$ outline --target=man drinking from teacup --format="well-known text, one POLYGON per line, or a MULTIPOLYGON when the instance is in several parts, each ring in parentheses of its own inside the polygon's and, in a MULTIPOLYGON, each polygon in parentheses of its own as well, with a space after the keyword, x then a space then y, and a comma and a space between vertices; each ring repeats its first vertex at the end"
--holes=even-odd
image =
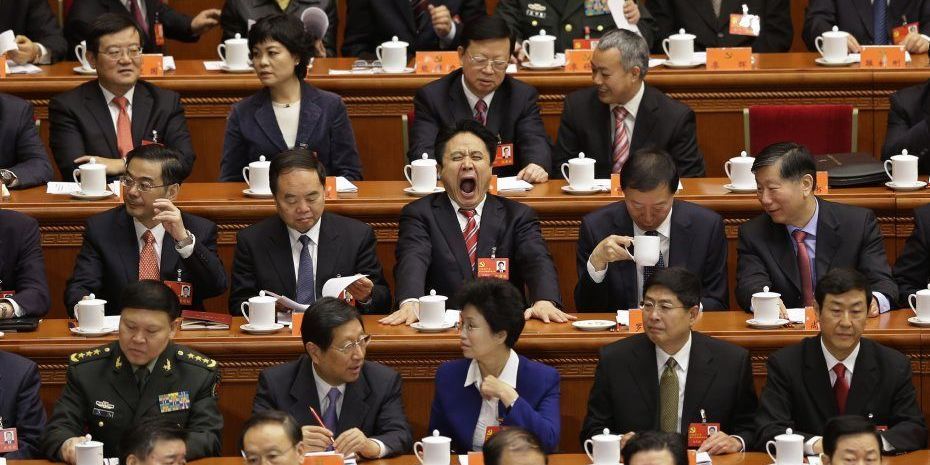
POLYGON ((73 169, 95 157, 97 163, 105 164, 108 178, 125 173, 125 157, 132 149, 150 143, 161 143, 179 150, 182 155, 181 160, 187 172, 191 170, 195 157, 183 110, 178 93, 160 88, 140 79, 142 60, 141 32, 131 18, 126 14, 107 13, 94 20, 87 41, 87 59, 97 71, 97 78, 52 98, 49 105, 50 133, 49 143, 63 178, 72 179, 73 169))
MULTIPOLYGON (((267 183, 274 197, 277 215, 261 221, 239 232, 233 264, 229 311, 235 315, 240 314, 242 304, 263 290, 287 297, 299 304, 310 305, 322 296, 323 285, 331 278, 364 275, 348 285, 342 296, 365 313, 387 313, 391 307, 391 294, 384 277, 382 266, 376 254, 376 240, 372 228, 366 223, 325 211, 324 193, 326 173, 323 163, 306 149, 293 149, 275 155, 270 164, 267 183)), ((250 176, 260 176, 256 170, 250 176)))
MULTIPOLYGON (((564 322, 576 318, 561 311, 561 300, 556 270, 542 235, 536 213, 524 204, 488 193, 497 139, 485 126, 469 118, 443 129, 435 140, 435 148, 445 191, 428 195, 408 204, 402 209, 396 253, 395 282, 399 310, 379 321, 390 325, 411 324, 417 321, 417 299, 433 290, 440 295, 453 296, 463 282, 479 277, 501 277, 509 280, 520 290, 528 289, 526 318, 536 317, 544 321, 564 322), (497 273, 495 265, 500 260, 506 261, 506 273, 497 273)), ((459 308, 454 300, 449 302, 449 308, 459 308)))
POLYGON ((217 227, 213 222, 197 216, 181 212, 175 204, 183 180, 188 173, 177 150, 158 144, 150 144, 135 149, 127 155, 126 170, 120 178, 123 205, 92 216, 87 219, 82 247, 76 259, 73 273, 66 286, 65 305, 70 315, 76 303, 90 294, 107 301, 107 314, 116 314, 121 306, 118 300, 122 289, 129 283, 142 279, 162 280, 174 291, 185 308, 203 309, 203 300, 222 294, 227 286, 225 270, 216 250, 217 227))
POLYGON ((158 417, 172 421, 187 430, 186 455, 188 460, 219 455, 223 420, 217 405, 217 385, 219 381, 218 362, 171 341, 180 327, 181 311, 178 298, 168 286, 157 280, 145 280, 130 283, 122 290, 118 340, 109 344, 72 354, 69 359, 66 384, 41 440, 41 449, 47 458, 76 465, 76 446, 90 440, 103 442, 103 457, 118 457, 122 438, 127 429, 144 418, 158 417))
POLYGON ((621 183, 624 199, 588 214, 583 218, 579 233, 577 260, 578 282, 575 289, 575 302, 577 311, 599 312, 636 308, 641 301, 643 285, 656 270, 669 266, 682 266, 701 276, 703 292, 701 301, 704 310, 722 310, 728 308, 727 276, 727 247, 722 216, 706 208, 674 198, 679 182, 677 168, 671 156, 660 150, 641 150, 631 155, 625 165, 621 183), (658 236, 658 251, 632 249, 634 237, 658 236), (640 264, 632 259, 641 252, 654 257, 656 262, 640 264))
POLYGON ((706 336, 691 329, 700 316, 701 286, 699 276, 682 268, 666 268, 658 271, 646 282, 642 307, 643 332, 602 347, 589 398, 587 413, 581 431, 581 443, 608 428, 612 434, 623 434, 621 441, 625 443, 637 433, 652 430, 683 434, 689 447, 713 454, 726 454, 748 450, 755 438, 753 419, 757 404, 752 378, 752 369, 748 351, 741 347, 706 336))
POLYGON ((837 415, 858 415, 866 418, 881 431, 881 450, 885 453, 901 453, 925 448, 927 443, 927 429, 923 415, 918 407, 909 359, 900 352, 863 337, 870 301, 874 300, 868 278, 859 272, 848 268, 836 268, 826 273, 816 284, 815 310, 819 318, 820 334, 774 352, 768 359, 766 384, 762 391, 756 422, 759 432, 756 444, 760 449, 777 435, 784 434, 787 428, 803 436, 805 453, 809 455, 819 454, 825 450, 821 436, 826 422, 837 415))
POLYGON ((302 320, 300 331, 305 351, 297 360, 262 371, 253 405, 253 413, 281 410, 292 416, 301 427, 299 442, 304 453, 334 450, 347 456, 354 454, 370 459, 406 453, 410 450, 412 443, 411 431, 403 409, 400 374, 381 363, 365 361, 366 351, 372 337, 367 334, 358 311, 341 299, 325 296, 308 309, 302 320))
POLYGON ((830 202, 816 197, 816 164, 807 148, 799 144, 787 142, 769 145, 756 155, 752 168, 757 186, 757 197, 765 212, 739 227, 736 300, 743 309, 750 311, 752 295, 767 286, 773 292, 780 293, 783 305, 789 308, 814 306, 814 288, 819 278, 835 267, 851 267, 865 273, 875 298, 871 300, 869 315, 874 316, 888 311, 897 297, 899 289, 893 280, 875 215, 870 209, 830 202))

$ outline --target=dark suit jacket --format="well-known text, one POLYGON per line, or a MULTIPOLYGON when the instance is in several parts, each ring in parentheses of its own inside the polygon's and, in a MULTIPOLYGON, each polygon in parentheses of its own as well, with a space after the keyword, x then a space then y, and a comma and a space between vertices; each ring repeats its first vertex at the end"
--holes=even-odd
MULTIPOLYGON (((108 315, 116 315, 121 308, 119 296, 123 287, 127 284, 138 280, 139 252, 139 242, 136 236, 133 219, 127 214, 123 205, 88 218, 85 224, 85 235, 81 250, 76 259, 74 271, 67 283, 65 294, 65 305, 69 315, 73 313, 73 306, 86 295, 94 293, 97 298, 107 300, 106 311, 108 315)), ((222 294, 226 290, 227 282, 225 270, 216 250, 217 229, 214 222, 182 212, 183 225, 196 237, 193 253, 183 260, 175 249, 175 241, 166 231, 161 248, 160 276, 163 281, 174 281, 178 279, 178 270, 181 269, 181 280, 193 284, 191 309, 203 309, 203 300, 222 294)))
POLYGON ((8 94, 0 93, 0 169, 6 169, 11 171, 16 175, 18 180, 15 188, 25 188, 46 183, 52 179, 53 175, 51 165, 44 145, 36 128, 32 104, 18 97, 8 94))
MULTIPOLYGON (((294 271, 292 250, 286 225, 277 215, 266 219, 239 232, 233 264, 229 308, 230 314, 239 315, 241 303, 258 294, 262 290, 267 290, 283 296, 296 297, 296 277, 294 271)), ((385 280, 382 266, 376 254, 376 241, 372 228, 361 221, 326 212, 320 220, 320 244, 318 244, 315 283, 317 297, 321 296, 323 286, 327 280, 339 276, 350 276, 357 273, 366 274, 374 284, 370 303, 366 305, 359 304, 359 309, 365 313, 385 313, 391 309, 391 293, 385 280)))
MULTIPOLYGON (((802 434, 806 441, 812 437, 822 435, 826 421, 838 415, 837 408, 819 335, 776 351, 769 356, 767 363, 767 380, 760 399, 760 407, 755 419, 758 430, 756 449, 764 449, 766 442, 791 427, 795 434, 802 434)), ((862 337, 848 396, 845 414, 867 416, 877 426, 887 426, 888 430, 880 434, 894 447, 896 452, 905 452, 925 448, 927 441, 927 429, 923 415, 917 403, 917 395, 913 385, 910 361, 902 353, 862 337)))
MULTIPOLYGON (((327 176, 343 176, 350 180, 362 180, 362 168, 353 132, 344 103, 337 94, 321 90, 302 81, 300 116, 295 145, 295 149, 303 146, 317 153, 318 158, 325 165, 327 176)), ((288 149, 274 114, 269 90, 266 88, 234 105, 228 119, 220 168, 220 181, 242 182, 242 169, 253 161, 258 161, 262 154, 270 160, 274 155, 288 149)))
POLYGON ((46 414, 39 394, 41 383, 39 374, 36 364, 30 360, 16 354, 0 351, 0 415, 3 419, 4 428, 17 428, 18 450, 7 454, 0 453, 0 457, 10 460, 17 459, 37 459, 41 457, 39 440, 46 424, 46 414))
MULTIPOLYGON (((816 51, 814 40, 823 33, 832 30, 833 26, 838 26, 839 30, 847 32, 856 38, 860 45, 870 45, 875 43, 874 34, 873 7, 871 0, 810 0, 805 15, 803 30, 803 38, 809 50, 816 51)), ((930 34, 930 0, 891 0, 886 11, 889 36, 888 43, 892 43, 890 36, 892 29, 902 25, 902 16, 906 17, 908 22, 919 22, 919 32, 926 35, 930 34)))
MULTIPOLYGON (((187 42, 196 42, 200 37, 194 34, 191 28, 191 18, 171 8, 162 0, 145 0, 145 10, 149 33, 142 36, 143 52, 148 53, 161 53, 165 51, 163 47, 157 46, 155 42, 154 27, 156 15, 163 26, 165 38, 187 42)), ((67 53, 74 59, 73 54, 74 47, 89 36, 91 31, 91 26, 95 19, 106 13, 115 13, 129 15, 129 11, 120 0, 75 0, 72 5, 66 18, 64 31, 71 50, 67 53)))
MULTIPOLYGON (((554 452, 559 443, 560 425, 560 389, 558 372, 550 366, 519 356, 516 390, 520 396, 508 411, 502 402, 498 402, 499 417, 503 427, 519 427, 534 433, 541 443, 546 453, 554 452)), ((465 454, 473 449, 473 435, 481 409, 483 397, 474 384, 463 387, 472 359, 461 359, 442 363, 437 370, 435 378, 436 392, 432 405, 428 431, 439 430, 441 434, 452 438, 452 449, 458 453, 465 454)))
POLYGON ((427 26, 418 32, 410 0, 347 0, 347 12, 346 27, 342 52, 343 56, 375 59, 375 48, 395 36, 401 41, 408 43, 408 57, 412 57, 416 51, 455 50, 460 43, 463 25, 473 18, 486 14, 485 0, 434 0, 429 3, 435 6, 446 6, 454 18, 458 17, 455 36, 448 46, 444 48, 427 17, 427 26))
MULTIPOLYGON (((817 198, 820 206, 817 228, 815 264, 815 279, 822 277, 832 268, 845 267, 857 269, 868 278, 872 291, 885 295, 894 309, 899 289, 893 279, 874 213, 868 209, 831 202, 817 198)), ((774 223, 768 214, 763 213, 739 227, 736 298, 738 303, 746 312, 750 310, 752 293, 761 292, 765 285, 772 291, 780 293, 782 301, 788 308, 804 306, 796 255, 786 225, 774 223)))
MULTIPOLYGON (((538 93, 533 87, 507 75, 494 94, 488 113, 486 127, 500 138, 503 143, 512 143, 514 147, 514 166, 495 168, 493 173, 499 176, 514 176, 527 164, 534 163, 548 171, 552 163, 551 152, 552 148, 541 119, 539 108, 537 104, 538 93)), ((434 146, 436 136, 442 127, 454 125, 456 121, 473 118, 474 111, 469 105, 464 92, 461 68, 419 89, 414 99, 415 117, 413 122, 410 147, 407 155, 409 160, 419 159, 423 153, 427 153, 435 159, 434 146)))
MULTIPOLYGON (((404 412, 401 394, 402 379, 396 371, 377 362, 365 361, 358 379, 346 385, 342 406, 338 419, 338 426, 333 432, 336 436, 349 429, 358 428, 369 438, 380 440, 389 450, 390 455, 405 454, 412 448, 412 434, 404 412)), ((300 425, 319 425, 310 413, 309 406, 322 414, 310 358, 304 353, 297 360, 263 370, 260 375, 256 394, 253 403, 253 413, 268 410, 282 410, 293 416, 300 425)))
MULTIPOLYGON (((671 214, 671 233, 667 265, 684 267, 701 277, 703 292, 702 302, 704 310, 725 310, 729 308, 729 297, 727 287, 727 243, 722 219, 720 215, 708 209, 688 202, 675 200, 671 214)), ((622 309, 638 308, 636 265, 631 261, 609 263, 606 276, 601 283, 595 283, 587 272, 587 262, 594 249, 608 235, 634 236, 633 222, 623 201, 619 201, 588 214, 583 218, 579 233, 576 261, 577 265, 578 281, 575 290, 575 301, 577 312, 601 312, 622 309)))
MULTIPOLYGON (((638 334, 602 347, 589 398, 587 414, 581 429, 580 441, 582 442, 606 428, 617 434, 659 429, 659 376, 657 367, 655 346, 645 334, 638 334)), ((753 385, 751 364, 748 351, 735 345, 692 331, 692 344, 685 388, 680 429, 686 436, 689 424, 702 422, 700 410, 704 409, 708 422, 719 422, 723 432, 742 437, 748 450, 755 438, 754 414, 758 403, 753 385)))
MULTIPOLYGON (((636 119, 630 145, 630 154, 642 148, 653 147, 665 150, 675 159, 681 177, 702 177, 706 174, 704 160, 696 140, 695 114, 688 106, 670 98, 660 91, 646 84, 636 119)), ((611 125, 610 106, 599 101, 595 86, 571 92, 566 98, 558 132, 558 139, 553 155, 553 172, 555 177, 560 177, 560 166, 570 158, 576 158, 579 152, 584 152, 586 157, 596 159, 595 174, 596 178, 609 178, 612 167, 612 143, 614 131, 611 125)))
MULTIPOLYGON (((401 213, 394 271, 397 302, 426 295, 434 289, 437 294, 451 297, 447 308, 460 308, 452 297, 463 283, 475 278, 466 250, 463 235, 447 193, 436 193, 406 204, 401 213)), ((522 292, 528 288, 528 303, 546 299, 562 306, 557 273, 541 232, 537 216, 530 207, 506 198, 488 194, 480 217, 477 258, 491 257, 491 249, 496 247, 496 258, 510 258, 509 280, 522 292)))
POLYGON ((53 62, 63 59, 66 53, 67 43, 47 0, 0 0, 0 31, 12 29, 16 35, 24 35, 34 42, 41 43, 48 51, 53 62))
POLYGON ((903 250, 897 259, 893 269, 894 277, 899 289, 899 303, 906 308, 908 304, 908 296, 922 289, 927 289, 930 278, 930 205, 925 205, 914 209, 914 229, 906 242, 903 250))
POLYGON ((792 39, 791 0, 722 0, 719 17, 714 14, 711 0, 649 0, 648 5, 658 26, 658 39, 652 50, 656 53, 664 54, 661 41, 683 28, 689 33, 696 35, 695 50, 704 50, 710 47, 752 47, 753 52, 787 52, 791 46, 792 39), (759 15, 761 22, 760 33, 758 37, 729 34, 730 13, 742 14, 742 4, 748 5, 750 14, 759 15))
POLYGON ((887 160, 894 155, 902 153, 902 149, 907 149, 909 154, 919 156, 918 169, 921 174, 930 173, 930 127, 927 122, 930 118, 930 82, 908 87, 891 94, 886 136, 882 149, 882 159, 887 160))
MULTIPOLYGON (((73 161, 84 154, 112 158, 120 158, 115 127, 106 101, 97 80, 92 80, 64 93, 59 94, 52 98, 49 105, 50 133, 50 146, 63 179, 71 180, 73 171, 77 166, 73 161)), ((133 96, 131 125, 134 147, 140 147, 143 141, 151 141, 156 130, 159 142, 179 150, 183 155, 182 161, 189 173, 194 163, 195 157, 179 94, 140 80, 136 84, 133 96)))
MULTIPOLYGON (((281 14, 282 10, 275 0, 226 0, 223 6, 221 16, 221 26, 223 30, 223 40, 233 38, 237 33, 243 38, 248 38, 248 20, 257 20, 270 15, 281 14)), ((299 18, 305 9, 312 7, 320 8, 328 15, 329 25, 323 40, 328 57, 336 57, 336 32, 338 28, 338 18, 336 4, 336 0, 291 0, 283 13, 299 18)))
POLYGON ((0 290, 13 290, 17 292, 12 298, 23 310, 24 315, 42 317, 48 312, 50 305, 50 296, 46 276, 38 222, 25 214, 10 210, 0 210, 0 290))

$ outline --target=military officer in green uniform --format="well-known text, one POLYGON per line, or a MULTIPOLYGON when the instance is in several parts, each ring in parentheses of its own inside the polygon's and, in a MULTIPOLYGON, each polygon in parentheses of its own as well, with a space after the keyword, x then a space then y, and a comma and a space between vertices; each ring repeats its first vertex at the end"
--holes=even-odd
MULTIPOLYGON (((557 53, 572 48, 573 39, 589 38, 595 39, 616 28, 616 24, 607 5, 608 0, 500 0, 494 13, 506 20, 511 30, 516 36, 518 48, 522 41, 545 30, 547 35, 556 36, 555 48, 557 53)), ((623 13, 629 23, 636 26, 651 49, 656 39, 656 23, 646 7, 633 0, 625 0, 623 13)))
POLYGON ((219 378, 216 361, 171 341, 180 325, 180 307, 178 299, 171 289, 160 281, 144 280, 128 284, 121 293, 122 307, 117 341, 103 346, 72 354, 69 361, 66 385, 41 440, 41 448, 49 459, 75 464, 75 445, 87 440, 85 434, 104 443, 104 457, 120 457, 120 439, 124 432, 141 419, 156 416, 175 422, 187 431, 187 460, 220 455, 220 437, 223 421, 217 406, 217 385, 219 378))

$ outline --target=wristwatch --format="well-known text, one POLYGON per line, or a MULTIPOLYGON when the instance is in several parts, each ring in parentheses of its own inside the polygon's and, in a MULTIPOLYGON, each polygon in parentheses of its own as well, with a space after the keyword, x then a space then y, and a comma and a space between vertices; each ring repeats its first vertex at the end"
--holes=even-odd
POLYGON ((0 172, 0 183, 9 186, 18 178, 11 170, 2 169, 0 172))
POLYGON ((189 230, 185 230, 187 235, 183 240, 176 242, 175 246, 176 250, 180 250, 186 247, 191 245, 194 241, 194 236, 189 230))

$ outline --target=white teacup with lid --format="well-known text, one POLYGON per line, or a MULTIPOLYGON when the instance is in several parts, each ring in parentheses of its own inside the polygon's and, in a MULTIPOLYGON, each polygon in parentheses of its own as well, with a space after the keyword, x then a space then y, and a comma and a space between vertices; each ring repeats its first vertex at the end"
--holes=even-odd
POLYGON ((545 30, 540 30, 538 35, 532 36, 522 42, 522 47, 527 55, 532 66, 541 67, 551 66, 555 60, 555 36, 547 35, 545 30))
POLYGON ((404 72, 407 62, 407 49, 409 45, 407 42, 400 41, 397 36, 393 36, 391 41, 387 41, 376 47, 375 53, 378 59, 382 63, 382 67, 385 72, 404 72))
POLYGON ((832 63, 837 63, 844 62, 848 57, 848 47, 847 43, 849 34, 839 30, 837 26, 833 26, 832 30, 825 32, 820 36, 816 37, 814 43, 817 50, 822 56, 824 61, 832 63))
POLYGON ((103 452, 103 448, 104 444, 99 441, 89 440, 81 443, 75 444, 74 448, 75 454, 75 465, 103 465, 104 461, 103 452))
POLYGON ((731 158, 724 164, 725 171, 733 187, 740 189, 753 189, 757 187, 754 174, 751 169, 756 158, 748 156, 747 151, 742 151, 740 156, 731 158))
POLYGON ((422 438, 422 440, 415 443, 413 447, 414 454, 422 465, 449 465, 451 458, 451 438, 440 435, 439 430, 433 430, 432 435, 422 438))
POLYGON ((691 64, 694 59, 694 42, 697 37, 693 34, 687 33, 683 27, 677 34, 673 34, 662 40, 662 47, 671 63, 679 65, 686 65, 691 64))
POLYGON ((77 302, 74 307, 75 316, 78 321, 78 329, 86 331, 94 331, 102 329, 105 325, 105 305, 108 301, 98 298, 92 293, 83 299, 77 302))
POLYGON ((773 323, 779 319, 780 312, 778 304, 781 296, 780 293, 770 292, 769 287, 764 285, 762 292, 754 293, 751 298, 751 304, 755 320, 759 323, 763 324, 768 323, 773 323))
POLYGON ((445 321, 445 308, 447 296, 437 295, 435 289, 432 289, 429 295, 418 298, 418 318, 421 325, 426 328, 435 328, 442 327, 445 321))
POLYGON ((437 164, 436 160, 429 158, 428 153, 423 153, 420 159, 413 160, 410 164, 404 166, 404 174, 414 192, 427 193, 433 192, 436 188, 437 182, 437 164))
POLYGON ((915 314, 918 320, 925 322, 930 321, 930 285, 928 288, 919 290, 914 294, 908 295, 908 303, 910 307, 915 314))
POLYGON ((79 184, 81 189, 81 193, 88 196, 103 195, 107 193, 106 186, 107 186, 106 177, 106 165, 97 162, 95 157, 91 157, 87 163, 82 164, 72 172, 74 182, 79 184))
POLYGON ((584 442, 583 447, 585 452, 594 465, 615 465, 620 463, 621 453, 620 445, 622 436, 610 434, 609 429, 605 428, 602 433, 594 436, 584 442))
POLYGON ((885 161, 883 165, 886 173, 894 184, 898 186, 905 187, 913 185, 918 182, 918 165, 919 157, 909 154, 907 149, 903 149, 901 153, 890 157, 890 159, 885 161))
POLYGON ((579 152, 578 157, 569 159, 567 163, 563 163, 560 168, 563 175, 572 189, 581 191, 593 188, 595 179, 594 168, 596 160, 592 158, 587 158, 583 152, 579 152))
POLYGON ((240 306, 240 310, 242 314, 252 327, 256 329, 265 329, 273 327, 276 322, 276 318, 275 305, 278 299, 266 295, 264 291, 260 291, 259 295, 249 298, 247 302, 242 302, 240 306))
POLYGON ((794 434, 791 428, 788 428, 785 434, 776 435, 773 441, 771 440, 766 443, 766 451, 774 462, 774 465, 802 465, 804 456, 804 437, 798 434, 794 434), (770 446, 775 445, 776 452, 773 456, 770 446))
POLYGON ((222 43, 217 46, 217 51, 221 60, 228 69, 245 69, 249 67, 249 55, 248 40, 237 33, 234 38, 227 39, 222 43))
POLYGON ((245 181, 253 193, 258 194, 271 194, 269 177, 270 161, 267 161, 265 156, 261 155, 258 161, 252 161, 248 166, 243 167, 242 174, 245 181))

